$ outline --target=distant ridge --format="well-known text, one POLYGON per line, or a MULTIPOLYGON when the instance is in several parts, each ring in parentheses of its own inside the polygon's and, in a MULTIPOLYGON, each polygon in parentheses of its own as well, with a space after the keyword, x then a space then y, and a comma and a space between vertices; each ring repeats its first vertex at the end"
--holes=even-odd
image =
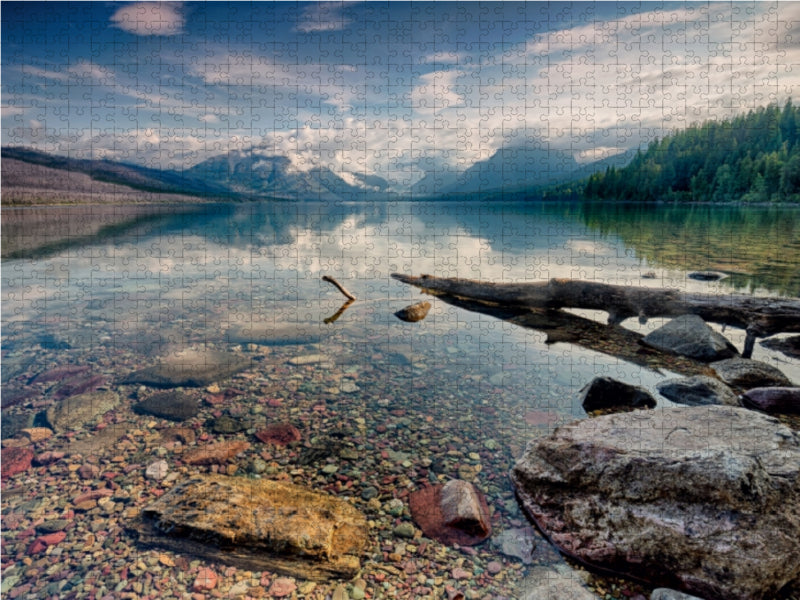
MULTIPOLYGON (((9 189, 22 188, 52 189, 52 182, 60 177, 51 173, 25 172, 25 164, 67 173, 76 194, 101 193, 99 184, 120 186, 149 194, 177 194, 210 200, 231 201, 259 200, 382 201, 404 199, 463 199, 494 201, 528 199, 542 196, 541 191, 564 182, 575 182, 609 166, 622 167, 634 154, 626 153, 588 164, 579 164, 568 151, 551 151, 537 147, 500 149, 489 159, 477 163, 462 173, 430 173, 404 194, 397 191, 382 177, 347 172, 337 173, 325 167, 294 164, 289 157, 271 154, 268 149, 258 147, 214 156, 184 171, 163 170, 107 160, 79 159, 49 154, 25 147, 3 147, 1 153, 8 167, 3 174, 4 196, 9 189), (76 178, 77 173, 86 176, 94 185, 76 178)), ((19 197, 21 192, 15 195, 9 193, 8 198, 19 197)))

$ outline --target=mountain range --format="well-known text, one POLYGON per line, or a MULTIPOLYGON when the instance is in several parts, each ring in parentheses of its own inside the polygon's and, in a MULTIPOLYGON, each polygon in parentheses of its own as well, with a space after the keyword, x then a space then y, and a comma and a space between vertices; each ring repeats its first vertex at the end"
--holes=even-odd
POLYGON ((365 200, 394 200, 406 198, 447 198, 508 190, 523 191, 584 178, 611 165, 619 167, 627 163, 633 154, 627 153, 589 164, 580 164, 567 151, 550 151, 542 146, 502 148, 486 160, 478 162, 461 173, 431 172, 407 190, 397 190, 387 181, 377 176, 348 172, 336 172, 324 167, 298 164, 288 157, 273 154, 266 148, 260 147, 214 156, 184 171, 151 168, 133 164, 106 160, 79 159, 54 155, 23 147, 2 147, 2 159, 14 162, 14 168, 3 169, 3 187, 7 190, 16 186, 29 185, 32 174, 25 172, 25 165, 37 165, 40 178, 43 168, 85 174, 91 181, 122 186, 149 193, 178 194, 214 199, 245 200, 270 199, 300 199, 334 201, 365 200))

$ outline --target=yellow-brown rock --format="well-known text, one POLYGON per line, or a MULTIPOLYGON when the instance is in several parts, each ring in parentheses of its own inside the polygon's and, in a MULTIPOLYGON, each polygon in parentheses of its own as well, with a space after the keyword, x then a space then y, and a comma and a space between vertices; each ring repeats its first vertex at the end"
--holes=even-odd
POLYGON ((200 475, 176 485, 167 493, 144 509, 135 529, 142 544, 160 546, 253 570, 269 570, 295 577, 313 580, 353 577, 360 569, 360 555, 367 543, 367 523, 364 515, 348 502, 289 483, 212 475, 200 475))
POLYGON ((430 303, 426 301, 424 301, 408 306, 395 313, 395 316, 400 319, 407 322, 417 322, 423 320, 427 315, 431 307, 430 303))

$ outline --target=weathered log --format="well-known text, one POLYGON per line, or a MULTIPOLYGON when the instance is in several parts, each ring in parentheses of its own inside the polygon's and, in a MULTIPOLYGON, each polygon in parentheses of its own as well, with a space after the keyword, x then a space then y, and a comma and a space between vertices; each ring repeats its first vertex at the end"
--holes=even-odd
POLYGON ((415 276, 393 273, 392 278, 417 287, 433 295, 446 295, 492 305, 513 308, 527 308, 550 309, 573 308, 601 310, 608 312, 608 321, 610 325, 618 324, 630 317, 638 317, 643 324, 650 317, 695 314, 708 321, 745 329, 747 334, 743 356, 750 356, 756 337, 768 337, 779 332, 800 332, 800 303, 797 299, 756 297, 744 295, 716 295, 681 292, 677 290, 614 285, 588 281, 561 279, 552 279, 546 282, 496 283, 454 278, 441 278, 429 275, 415 276))
POLYGON ((599 322, 578 316, 565 311, 529 308, 509 308, 476 301, 462 299, 455 296, 444 294, 439 299, 454 306, 507 321, 521 327, 536 330, 546 334, 545 344, 569 343, 614 357, 659 372, 663 369, 688 376, 701 375, 713 376, 714 372, 707 364, 689 357, 675 355, 641 344, 642 335, 629 329, 616 325, 605 325, 599 322))

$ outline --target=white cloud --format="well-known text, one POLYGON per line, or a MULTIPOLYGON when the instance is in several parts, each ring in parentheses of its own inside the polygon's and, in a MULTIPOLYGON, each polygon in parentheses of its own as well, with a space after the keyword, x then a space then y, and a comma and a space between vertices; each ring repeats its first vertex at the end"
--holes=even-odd
POLYGON ((351 21, 343 16, 341 12, 343 6, 343 2, 317 2, 311 4, 305 8, 299 18, 296 27, 298 31, 306 33, 313 32, 340 31, 344 29, 349 25, 351 21))
POLYGON ((181 3, 167 2, 138 2, 126 5, 117 10, 111 18, 114 25, 123 30, 136 35, 145 36, 169 36, 182 34, 185 23, 185 19, 181 11, 182 7, 181 3))

